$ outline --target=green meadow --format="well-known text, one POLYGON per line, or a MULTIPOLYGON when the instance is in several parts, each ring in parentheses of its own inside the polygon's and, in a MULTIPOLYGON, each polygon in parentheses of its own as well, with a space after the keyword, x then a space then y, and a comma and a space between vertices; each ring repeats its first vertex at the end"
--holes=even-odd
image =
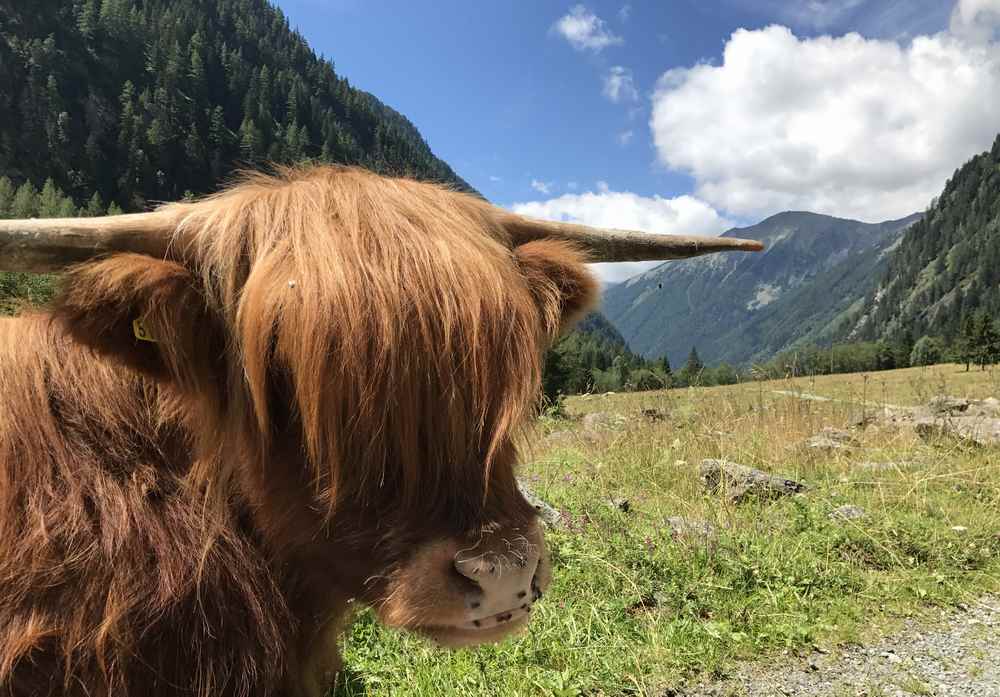
POLYGON ((946 365, 886 372, 749 383, 735 386, 573 397, 541 419, 525 450, 522 476, 531 489, 562 514, 560 522, 546 531, 555 577, 527 632, 498 645, 452 652, 378 625, 367 610, 358 616, 344 643, 346 668, 339 678, 334 695, 539 695, 557 697, 612 695, 665 695, 688 684, 723 676, 738 663, 872 639, 907 617, 926 615, 1000 589, 1000 448, 975 446, 946 436, 927 440, 906 426, 855 424, 887 405, 919 405, 939 394, 977 398, 1000 396, 1000 370, 966 372, 964 366, 946 365), (707 493, 698 469, 705 458, 721 458, 802 482, 807 491, 773 500, 730 501, 725 495, 707 493), (839 450, 810 450, 802 443, 827 427, 849 430, 855 442, 839 450), (859 507, 860 518, 836 515, 843 506, 859 507))

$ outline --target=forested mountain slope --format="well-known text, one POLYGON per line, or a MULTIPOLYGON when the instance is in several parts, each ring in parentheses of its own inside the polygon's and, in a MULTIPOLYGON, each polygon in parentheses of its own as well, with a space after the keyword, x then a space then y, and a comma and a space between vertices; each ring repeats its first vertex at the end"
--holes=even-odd
POLYGON ((436 158, 408 119, 337 75, 331 62, 317 57, 300 35, 291 30, 284 15, 264 0, 6 0, 0 15, 0 172, 19 186, 28 181, 39 190, 48 178, 81 207, 97 193, 104 204, 116 202, 125 210, 139 210, 155 202, 213 190, 240 165, 315 159, 359 164, 381 172, 404 174, 469 189, 447 164, 436 158))
POLYGON ((998 136, 991 150, 978 155, 956 171, 922 219, 908 230, 891 258, 878 286, 866 295, 864 305, 841 330, 841 338, 897 340, 905 334, 915 339, 922 336, 938 336, 951 343, 969 320, 978 314, 1000 319, 1000 140, 998 136))

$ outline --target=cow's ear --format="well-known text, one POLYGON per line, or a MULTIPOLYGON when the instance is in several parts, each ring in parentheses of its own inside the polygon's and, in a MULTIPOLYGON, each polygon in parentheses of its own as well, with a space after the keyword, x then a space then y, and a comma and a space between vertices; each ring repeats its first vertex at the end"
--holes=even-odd
POLYGON ((224 345, 221 323, 213 317, 190 271, 180 264, 136 254, 118 254, 105 259, 76 266, 64 275, 54 308, 54 316, 75 340, 106 356, 154 378, 173 381, 184 389, 196 390, 215 378, 224 345))
POLYGON ((516 247, 514 251, 528 285, 541 311, 547 331, 553 339, 563 333, 595 307, 599 298, 599 283, 587 266, 585 255, 571 244, 554 240, 537 240, 516 247))

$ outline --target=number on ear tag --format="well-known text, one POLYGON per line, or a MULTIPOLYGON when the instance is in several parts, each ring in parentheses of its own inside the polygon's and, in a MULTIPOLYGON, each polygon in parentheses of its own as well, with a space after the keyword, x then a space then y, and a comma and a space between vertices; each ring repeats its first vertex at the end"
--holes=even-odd
POLYGON ((154 343, 156 343, 156 341, 147 329, 144 324, 139 318, 134 319, 132 324, 135 337, 139 340, 154 343))

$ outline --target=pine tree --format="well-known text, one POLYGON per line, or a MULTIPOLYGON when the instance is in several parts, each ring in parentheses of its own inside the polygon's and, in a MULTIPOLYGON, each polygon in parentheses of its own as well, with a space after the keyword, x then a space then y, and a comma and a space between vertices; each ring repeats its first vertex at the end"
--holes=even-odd
POLYGON ((22 186, 17 189, 11 207, 11 218, 30 218, 37 217, 38 213, 39 199, 39 194, 36 188, 29 182, 25 182, 22 186))
POLYGON ((668 355, 664 354, 661 358, 658 365, 659 368, 663 374, 668 376, 672 375, 672 371, 668 355))
POLYGON ((965 363, 966 372, 968 372, 972 363, 976 360, 977 352, 977 329, 975 317, 971 314, 968 314, 963 321, 961 332, 957 341, 955 351, 957 359, 961 362, 965 363))
POLYGON ((690 375, 694 376, 700 373, 705 368, 699 356, 696 347, 692 347, 691 352, 690 352, 686 363, 683 369, 690 375))
POLYGON ((11 180, 8 177, 4 176, 0 178, 0 219, 11 217, 11 211, 13 202, 15 195, 15 189, 11 180))
POLYGON ((991 317, 985 312, 980 312, 974 320, 975 330, 975 352, 976 362, 984 371, 986 366, 997 362, 1000 351, 1000 335, 994 325, 991 317))
POLYGON ((98 26, 99 16, 98 0, 84 0, 77 8, 77 27, 81 35, 88 40, 92 39, 98 26))
POLYGON ((63 194, 55 185, 54 181, 51 178, 46 180, 40 193, 37 206, 38 210, 38 216, 44 218, 59 217, 60 208, 63 201, 63 194))
POLYGON ((243 122, 240 128, 240 150, 243 158, 248 162, 255 162, 263 152, 263 136, 252 119, 247 117, 243 122))
POLYGON ((83 210, 81 214, 85 217, 99 217, 105 215, 105 208, 103 202, 99 193, 95 192, 88 202, 87 206, 83 210))
POLYGON ((694 385, 700 383, 704 369, 704 365, 699 356, 696 347, 692 347, 686 362, 677 375, 678 382, 682 385, 687 386, 694 385))

